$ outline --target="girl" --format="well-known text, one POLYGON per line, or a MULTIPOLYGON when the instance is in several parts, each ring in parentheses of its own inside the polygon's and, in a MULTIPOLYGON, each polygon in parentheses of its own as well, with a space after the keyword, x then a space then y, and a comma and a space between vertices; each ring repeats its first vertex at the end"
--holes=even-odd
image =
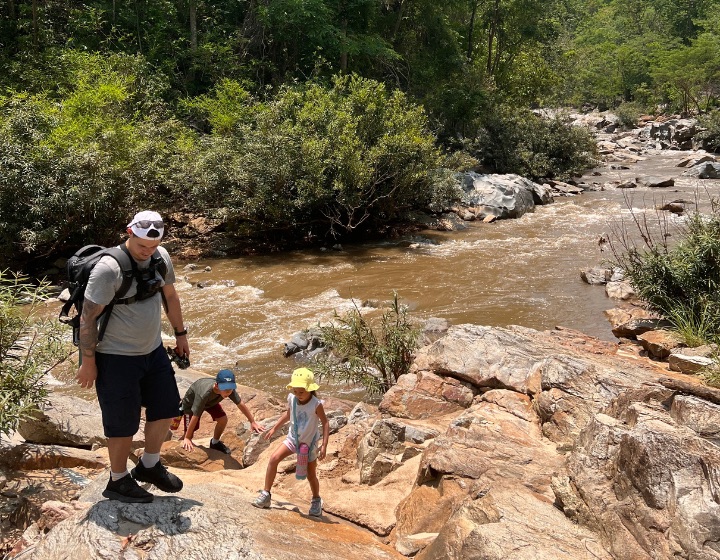
POLYGON ((272 428, 263 434, 264 439, 269 440, 280 427, 290 420, 290 427, 288 435, 281 445, 273 452, 267 467, 264 488, 252 503, 257 508, 269 508, 271 501, 271 490, 280 461, 297 451, 301 443, 309 445, 309 453, 307 469, 307 477, 312 493, 312 500, 308 515, 320 517, 322 513, 322 500, 319 494, 319 481, 317 477, 317 459, 324 460, 329 436, 329 424, 322 404, 315 394, 319 387, 314 381, 314 373, 306 368, 300 368, 293 371, 291 381, 286 387, 292 391, 287 397, 288 407, 272 428), (321 442, 319 436, 319 422, 323 426, 321 442))

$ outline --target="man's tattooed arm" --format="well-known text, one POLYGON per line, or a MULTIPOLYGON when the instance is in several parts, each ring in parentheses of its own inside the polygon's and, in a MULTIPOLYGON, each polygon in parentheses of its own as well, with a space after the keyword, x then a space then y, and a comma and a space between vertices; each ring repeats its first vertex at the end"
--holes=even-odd
POLYGON ((93 358, 95 354, 98 339, 97 319, 105 307, 104 305, 100 305, 86 299, 84 303, 80 320, 79 345, 83 358, 93 358))

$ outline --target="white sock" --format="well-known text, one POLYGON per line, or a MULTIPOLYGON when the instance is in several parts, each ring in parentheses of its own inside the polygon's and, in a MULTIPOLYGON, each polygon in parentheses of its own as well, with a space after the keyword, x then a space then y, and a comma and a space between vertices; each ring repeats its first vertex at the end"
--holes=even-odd
POLYGON ((124 472, 120 473, 115 473, 111 471, 110 473, 111 479, 112 481, 116 481, 124 477, 129 474, 127 470, 127 468, 124 472))
POLYGON ((141 458, 142 465, 147 468, 151 468, 155 466, 159 461, 160 457, 160 453, 154 453, 152 454, 144 452, 141 458))
POLYGON ((216 444, 221 440, 214 439, 216 438, 211 438, 211 442, 212 444, 216 444))

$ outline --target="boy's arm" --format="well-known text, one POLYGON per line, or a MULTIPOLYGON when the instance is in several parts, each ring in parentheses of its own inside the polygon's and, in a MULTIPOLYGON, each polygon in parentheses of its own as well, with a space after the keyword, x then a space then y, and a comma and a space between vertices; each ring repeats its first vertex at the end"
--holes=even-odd
POLYGON ((325 458, 329 439, 329 423, 322 404, 319 404, 316 408, 316 412, 321 422, 323 427, 323 431, 322 444, 318 449, 317 458, 321 460, 325 458))
POLYGON ((263 436, 264 439, 269 440, 273 435, 277 429, 289 421, 290 417, 290 410, 286 409, 282 416, 280 417, 272 428, 264 433, 263 436))
POLYGON ((246 417, 250 423, 251 429, 257 433, 261 433, 261 432, 265 431, 265 427, 257 423, 248 407, 241 401, 237 405, 239 409, 246 417))
POLYGON ((192 451, 194 448, 192 441, 192 439, 195 430, 198 425, 199 421, 199 416, 193 415, 189 423, 184 437, 182 447, 188 451, 192 451))

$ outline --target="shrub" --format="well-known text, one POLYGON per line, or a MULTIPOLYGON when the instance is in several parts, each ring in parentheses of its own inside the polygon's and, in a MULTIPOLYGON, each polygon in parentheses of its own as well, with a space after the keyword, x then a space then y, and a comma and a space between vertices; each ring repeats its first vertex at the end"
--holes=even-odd
POLYGON ((499 106, 494 110, 483 116, 477 135, 470 145, 470 154, 499 173, 515 173, 535 180, 548 177, 566 179, 594 165, 597 151, 595 139, 587 129, 571 125, 565 121, 562 115, 546 118, 536 115, 530 111, 504 106, 499 106))
POLYGON ((210 122, 217 123, 212 137, 202 139, 206 150, 196 172, 198 180, 193 192, 196 207, 226 208, 232 230, 239 234, 247 227, 279 236, 290 237, 351 235, 378 229, 397 218, 403 210, 426 206, 434 197, 432 171, 441 165, 442 158, 428 129, 425 113, 398 91, 388 92, 383 84, 354 76, 336 77, 331 88, 315 84, 284 88, 272 99, 244 111, 233 107, 233 97, 223 92, 235 92, 234 99, 246 99, 226 82, 216 103, 194 104, 194 108, 204 110, 210 122))
POLYGON ((705 129, 695 137, 702 143, 702 146, 705 150, 716 153, 720 153, 720 108, 713 111, 698 118, 698 122, 705 129))
POLYGON ((624 269, 639 296, 646 302, 650 308, 672 322, 679 334, 684 337, 687 344, 694 346, 715 340, 720 333, 720 268, 717 263, 720 256, 720 204, 712 199, 710 215, 703 215, 697 212, 691 215, 677 233, 670 235, 665 224, 661 223, 653 233, 645 222, 635 221, 645 245, 639 246, 631 242, 625 232, 613 235, 615 239, 612 245, 616 265, 624 269), (678 239, 672 247, 667 243, 669 238, 678 239))
POLYGON ((373 325, 362 315, 357 307, 342 316, 335 315, 336 323, 321 327, 325 346, 330 350, 330 354, 325 354, 318 360, 315 370, 319 376, 326 376, 343 382, 358 383, 365 387, 370 394, 383 394, 392 387, 400 376, 408 372, 412 361, 413 352, 416 348, 420 331, 407 318, 407 308, 399 303, 397 293, 377 324, 373 325))
POLYGON ((21 419, 27 416, 46 401, 47 392, 43 377, 68 357, 67 344, 63 342, 61 327, 55 320, 37 320, 37 312, 47 292, 47 283, 36 286, 29 283, 24 276, 11 274, 7 271, 0 271, 0 434, 9 435, 16 430, 21 419))
POLYGON ((624 102, 614 110, 619 120, 619 124, 624 128, 635 128, 641 115, 644 113, 642 106, 638 103, 634 102, 624 102))

